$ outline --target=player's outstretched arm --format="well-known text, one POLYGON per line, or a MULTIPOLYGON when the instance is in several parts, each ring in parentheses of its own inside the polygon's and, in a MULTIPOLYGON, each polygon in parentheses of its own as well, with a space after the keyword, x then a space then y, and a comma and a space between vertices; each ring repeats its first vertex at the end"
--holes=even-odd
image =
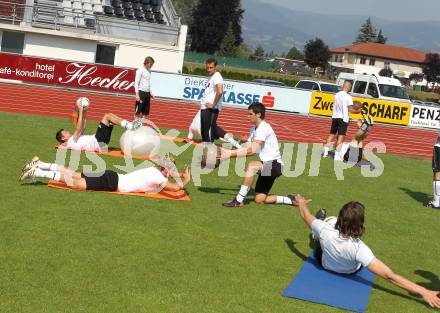
POLYGON ((310 212, 307 205, 310 201, 311 203, 311 199, 306 199, 302 196, 299 194, 296 195, 296 200, 298 203, 300 214, 302 218, 311 229, 312 222, 316 219, 315 218, 310 212))
POLYGON ((85 127, 85 111, 83 107, 81 105, 77 104, 78 111, 79 113, 78 118, 78 122, 75 129, 73 136, 75 142, 76 142, 83 132, 85 127))
POLYGON ((240 156, 249 156, 254 154, 258 152, 261 148, 263 142, 261 141, 253 141, 247 146, 239 149, 231 150, 222 148, 221 151, 220 159, 223 160, 230 158, 234 158, 240 156))
POLYGON ((189 183, 190 179, 190 171, 188 167, 185 167, 184 170, 181 175, 181 181, 171 182, 167 181, 164 187, 165 190, 173 191, 177 191, 182 189, 189 183))
POLYGON ((412 282, 405 278, 399 275, 394 273, 391 269, 378 259, 376 258, 369 264, 368 269, 381 277, 388 280, 394 284, 412 293, 421 295, 423 297, 424 301, 428 303, 431 307, 440 308, 440 298, 438 297, 439 291, 432 291, 412 282))

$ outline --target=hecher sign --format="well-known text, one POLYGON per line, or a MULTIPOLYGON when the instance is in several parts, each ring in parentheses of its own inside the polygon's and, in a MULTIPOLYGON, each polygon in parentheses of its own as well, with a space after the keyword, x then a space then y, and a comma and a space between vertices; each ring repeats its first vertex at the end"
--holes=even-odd
MULTIPOLYGON (((134 87, 135 69, 115 67, 111 66, 32 57, 6 53, 0 53, 0 78, 14 80, 55 85, 78 88, 85 88, 113 92, 134 94, 134 87)), ((308 113, 312 92, 301 90, 225 80, 224 85, 223 103, 227 105, 246 107, 254 101, 260 101, 268 108, 293 112, 308 113)), ((183 100, 199 101, 203 95, 207 78, 157 72, 153 72, 151 80, 152 88, 155 96, 183 100)))

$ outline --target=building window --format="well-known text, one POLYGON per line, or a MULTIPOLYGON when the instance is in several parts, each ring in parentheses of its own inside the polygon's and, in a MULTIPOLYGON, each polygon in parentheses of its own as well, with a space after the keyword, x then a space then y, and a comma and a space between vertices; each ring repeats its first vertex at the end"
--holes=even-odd
POLYGON ((98 43, 96 52, 95 63, 99 63, 103 64, 114 65, 115 56, 116 50, 116 46, 112 46, 99 44, 98 43))
POLYGON ((24 33, 21 33, 4 31, 2 34, 1 47, 1 51, 4 52, 23 54, 24 40, 24 33))
POLYGON ((376 65, 375 64, 375 59, 370 59, 369 61, 369 65, 372 66, 376 65))
POLYGON ((360 59, 360 64, 366 64, 366 58, 362 57, 360 59))

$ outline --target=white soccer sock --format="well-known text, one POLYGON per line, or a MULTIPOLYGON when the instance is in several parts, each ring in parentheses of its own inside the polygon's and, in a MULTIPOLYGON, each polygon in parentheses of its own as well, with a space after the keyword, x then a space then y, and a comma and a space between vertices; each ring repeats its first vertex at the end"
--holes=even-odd
POLYGON ((329 147, 325 146, 324 149, 324 154, 322 155, 327 156, 330 149, 329 147))
POLYGON ((241 185, 239 192, 236 197, 236 200, 241 203, 245 200, 244 199, 247 195, 250 189, 251 188, 244 185, 241 185))
POLYGON ((434 180, 433 183, 433 187, 434 205, 436 206, 440 206, 440 181, 436 180, 434 180))
POLYGON ((58 181, 60 180, 61 176, 61 172, 57 171, 48 171, 37 168, 35 171, 35 176, 41 178, 45 178, 52 179, 58 181))
POLYGON ((38 161, 37 164, 37 168, 44 170, 55 171, 59 170, 58 169, 58 165, 54 163, 47 163, 40 161, 38 161))
POLYGON ((187 136, 187 139, 192 140, 194 137, 194 135, 192 131, 190 130, 192 129, 190 129, 187 136))
POLYGON ((286 204, 291 205, 292 203, 291 199, 287 197, 283 196, 276 196, 276 204, 286 204))
POLYGON ((128 120, 122 120, 121 123, 121 127, 128 129, 128 130, 132 130, 133 128, 133 123, 131 122, 126 121, 128 120))

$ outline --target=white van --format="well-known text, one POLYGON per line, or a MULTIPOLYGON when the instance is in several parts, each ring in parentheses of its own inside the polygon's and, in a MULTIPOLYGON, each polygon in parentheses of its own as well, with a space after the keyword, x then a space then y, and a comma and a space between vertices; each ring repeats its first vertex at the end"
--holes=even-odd
POLYGON ((373 75, 346 73, 339 73, 336 83, 338 86, 342 86, 345 80, 352 81, 352 87, 351 94, 354 96, 370 98, 376 98, 384 100, 396 101, 406 103, 411 103, 411 102, 405 88, 401 85, 400 81, 394 78, 373 75))

